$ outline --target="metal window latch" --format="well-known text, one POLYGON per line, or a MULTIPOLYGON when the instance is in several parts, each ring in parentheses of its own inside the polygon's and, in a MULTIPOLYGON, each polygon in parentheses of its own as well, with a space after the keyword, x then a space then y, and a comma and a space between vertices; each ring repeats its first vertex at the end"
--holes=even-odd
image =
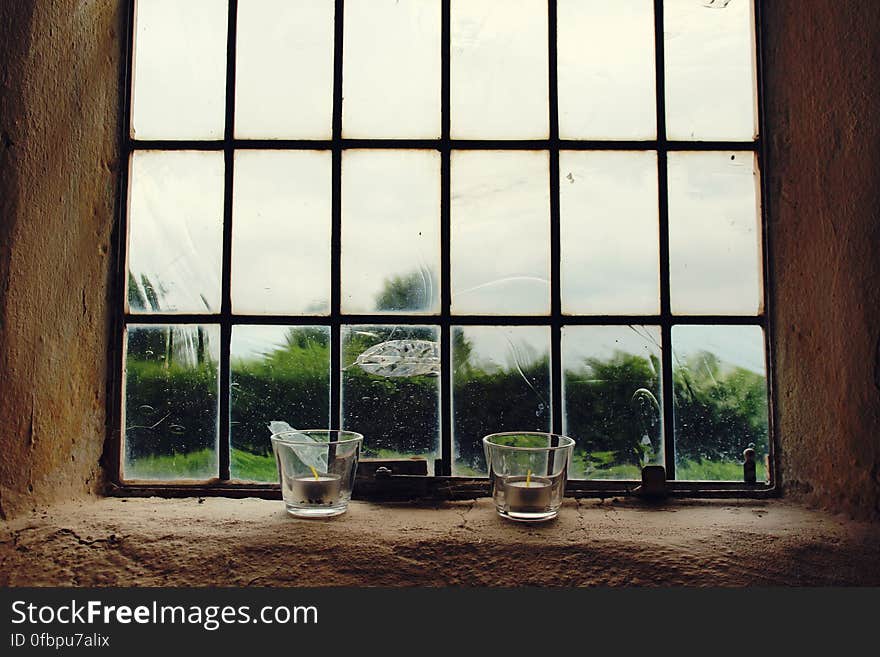
POLYGON ((754 443, 749 443, 747 448, 743 451, 743 479, 745 483, 752 484, 756 483, 756 452, 754 443))
POLYGON ((665 467, 658 465, 651 465, 642 467, 642 480, 641 485, 635 488, 633 492, 638 495, 644 498, 659 499, 666 497, 668 492, 665 467))

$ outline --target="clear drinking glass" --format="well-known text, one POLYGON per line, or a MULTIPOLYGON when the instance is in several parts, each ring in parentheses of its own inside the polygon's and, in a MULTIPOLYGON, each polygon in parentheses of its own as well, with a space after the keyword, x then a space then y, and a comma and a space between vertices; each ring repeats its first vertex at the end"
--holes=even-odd
POLYGON ((363 436, 356 432, 340 430, 310 429, 275 433, 271 438, 279 473, 283 499, 288 513, 300 517, 329 517, 339 515, 346 511, 350 500, 363 436))
POLYGON ((499 515, 516 521, 539 522, 555 518, 562 503, 569 464, 575 441, 570 437, 551 433, 527 431, 496 433, 485 436, 483 440, 492 494, 499 515))

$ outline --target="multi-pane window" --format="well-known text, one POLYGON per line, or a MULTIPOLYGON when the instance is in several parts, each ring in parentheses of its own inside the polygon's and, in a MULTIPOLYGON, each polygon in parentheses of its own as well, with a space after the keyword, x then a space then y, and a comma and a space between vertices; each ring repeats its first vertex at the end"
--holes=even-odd
POLYGON ((542 430, 566 433, 578 441, 570 476, 577 481, 637 479, 644 464, 665 464, 670 480, 742 481, 742 450, 755 443, 759 481, 770 481, 763 225, 760 194, 755 9, 752 0, 137 0, 132 4, 127 190, 121 326, 120 480, 275 482, 268 423, 282 420, 297 428, 345 428, 363 432, 366 458, 425 458, 431 475, 484 476, 481 437, 497 430, 542 430))

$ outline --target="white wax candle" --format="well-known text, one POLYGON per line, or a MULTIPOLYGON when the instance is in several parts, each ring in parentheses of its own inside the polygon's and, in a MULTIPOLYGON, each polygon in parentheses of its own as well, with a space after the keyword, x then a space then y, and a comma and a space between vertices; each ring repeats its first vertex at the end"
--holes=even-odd
POLYGON ((341 480, 339 475, 327 473, 319 473, 317 478, 313 475, 298 477, 291 480, 291 491, 294 503, 306 505, 330 505, 335 504, 339 501, 341 480))
POLYGON ((519 476, 507 478, 504 483, 505 497, 505 503, 508 512, 518 513, 538 513, 547 511, 551 503, 551 481, 543 477, 524 477, 519 476))

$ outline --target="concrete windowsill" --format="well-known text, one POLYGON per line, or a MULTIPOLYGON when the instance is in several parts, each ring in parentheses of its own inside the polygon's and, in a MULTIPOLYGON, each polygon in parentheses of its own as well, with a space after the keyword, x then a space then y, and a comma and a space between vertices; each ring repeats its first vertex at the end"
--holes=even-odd
POLYGON ((497 517, 488 498, 429 507, 354 502, 346 515, 323 521, 293 519, 284 512, 280 502, 251 499, 107 499, 41 508, 0 526, 0 583, 4 586, 50 585, 69 586, 397 586, 401 585, 516 586, 658 585, 717 586, 766 585, 880 585, 880 525, 861 523, 782 501, 678 501, 654 506, 626 500, 567 500, 558 520, 542 525, 518 525, 497 517))

